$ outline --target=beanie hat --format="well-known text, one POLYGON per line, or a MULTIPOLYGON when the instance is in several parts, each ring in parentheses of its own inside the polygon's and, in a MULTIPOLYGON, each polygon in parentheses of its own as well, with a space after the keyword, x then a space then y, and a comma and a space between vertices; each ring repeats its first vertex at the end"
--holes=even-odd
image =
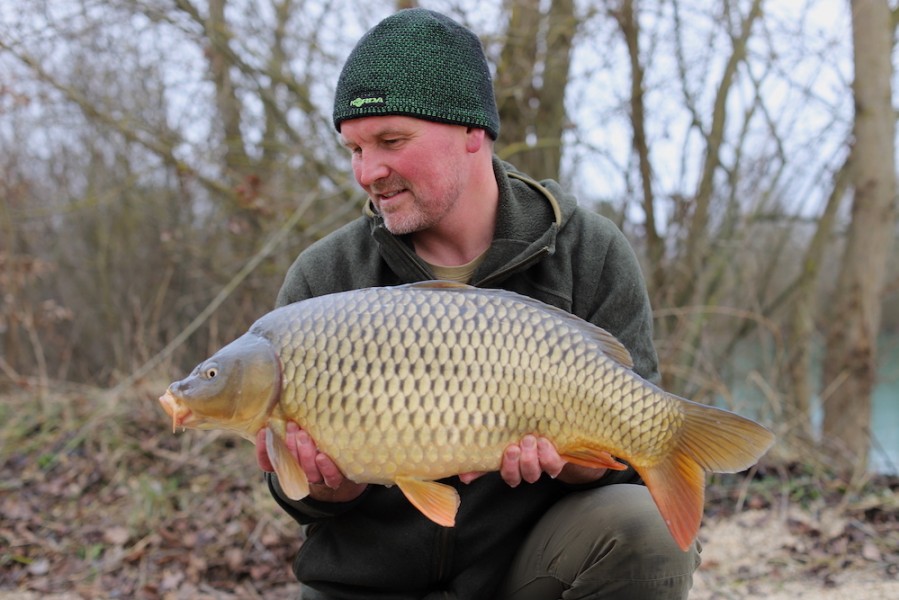
POLYGON ((481 43, 475 34, 450 18, 430 10, 415 8, 400 11, 384 19, 361 38, 345 63, 337 84, 332 122, 339 131, 344 120, 379 115, 404 115, 432 121, 470 126, 484 129, 495 140, 499 130, 499 120, 490 73, 481 43))

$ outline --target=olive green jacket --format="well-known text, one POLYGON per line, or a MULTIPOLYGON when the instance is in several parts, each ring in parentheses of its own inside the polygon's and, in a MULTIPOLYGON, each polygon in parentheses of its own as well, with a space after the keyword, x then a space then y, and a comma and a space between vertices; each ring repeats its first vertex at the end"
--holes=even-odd
MULTIPOLYGON (((456 477, 443 480, 460 490, 461 505, 455 529, 437 526, 418 513, 395 487, 370 486, 358 500, 343 504, 286 500, 272 475, 267 478, 277 503, 306 527, 306 537, 293 567, 300 582, 339 598, 489 598, 526 533, 547 508, 573 488, 547 478, 511 489, 495 472, 464 486, 456 477)), ((577 206, 576 200, 553 181, 534 182, 507 163, 494 159, 494 169, 499 186, 499 209, 494 240, 473 277, 472 286, 509 289, 564 309, 611 332, 632 352, 636 372, 648 379, 657 380, 657 359, 652 340, 651 310, 639 264, 627 240, 610 220, 577 206)), ((434 275, 403 238, 392 235, 368 204, 363 216, 307 248, 292 265, 277 298, 278 306, 321 295, 365 287, 394 285, 434 279, 434 275)), ((605 476, 599 484, 635 481, 636 475, 630 470, 605 476)))

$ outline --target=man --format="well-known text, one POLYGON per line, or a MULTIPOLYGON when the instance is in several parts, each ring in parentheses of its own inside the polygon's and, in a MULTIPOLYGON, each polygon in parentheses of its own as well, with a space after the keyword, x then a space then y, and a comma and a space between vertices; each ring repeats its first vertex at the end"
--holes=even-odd
MULTIPOLYGON (((369 197, 363 216, 303 251, 290 269, 277 299, 280 305, 342 290, 447 278, 477 286, 510 289, 562 308, 611 331, 633 353, 636 371, 648 379, 658 376, 649 303, 639 266, 625 238, 608 220, 576 206, 576 200, 551 181, 537 183, 492 155, 499 124, 489 69, 477 36, 442 14, 412 8, 386 18, 361 39, 349 57, 338 81, 333 118, 344 144, 351 153, 354 176, 369 197)), ((287 443, 312 483, 310 497, 292 502, 281 491, 262 442, 257 441, 257 455, 276 501, 303 526, 307 535, 293 566, 306 600, 348 598, 432 599, 685 598, 699 554, 677 548, 649 495, 632 470, 611 473, 565 464, 549 441, 528 436, 505 450, 500 473, 470 473, 444 480, 459 490, 462 505, 455 528, 442 528, 422 516, 395 488, 350 482, 305 432, 292 424, 287 443)))

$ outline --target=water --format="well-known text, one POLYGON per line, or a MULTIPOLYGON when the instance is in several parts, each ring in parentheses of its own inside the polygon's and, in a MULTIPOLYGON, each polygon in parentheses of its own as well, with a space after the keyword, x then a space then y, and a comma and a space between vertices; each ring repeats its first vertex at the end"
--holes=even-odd
POLYGON ((869 457, 869 469, 873 472, 899 474, 899 336, 884 336, 881 341, 881 352, 878 371, 878 383, 872 399, 872 445, 869 457))
MULTIPOLYGON (((871 427, 872 439, 869 457, 869 469, 872 473, 899 474, 899 335, 883 335, 880 340, 879 353, 878 380, 872 399, 872 418, 871 427)), ((763 401, 757 385, 749 382, 748 374, 764 361, 759 354, 765 351, 757 347, 750 351, 738 353, 738 372, 735 376, 736 383, 733 387, 733 395, 738 405, 744 402, 747 407, 757 406, 763 401)), ((812 412, 811 419, 814 430, 820 432, 823 415, 820 398, 816 397, 812 399, 812 412)), ((815 388, 821 384, 821 356, 813 356, 812 379, 815 388)))

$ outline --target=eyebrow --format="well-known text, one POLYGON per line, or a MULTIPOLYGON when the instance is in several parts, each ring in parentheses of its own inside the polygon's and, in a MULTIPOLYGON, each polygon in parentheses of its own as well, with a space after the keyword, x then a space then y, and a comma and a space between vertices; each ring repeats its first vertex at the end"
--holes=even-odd
MULTIPOLYGON (((386 137, 391 137, 395 136, 402 137, 408 137, 413 134, 409 130, 392 127, 385 127, 384 129, 376 131, 371 137, 375 139, 382 139, 386 137)), ((340 137, 342 145, 345 147, 349 147, 357 145, 356 143, 348 140, 342 135, 340 137)))

